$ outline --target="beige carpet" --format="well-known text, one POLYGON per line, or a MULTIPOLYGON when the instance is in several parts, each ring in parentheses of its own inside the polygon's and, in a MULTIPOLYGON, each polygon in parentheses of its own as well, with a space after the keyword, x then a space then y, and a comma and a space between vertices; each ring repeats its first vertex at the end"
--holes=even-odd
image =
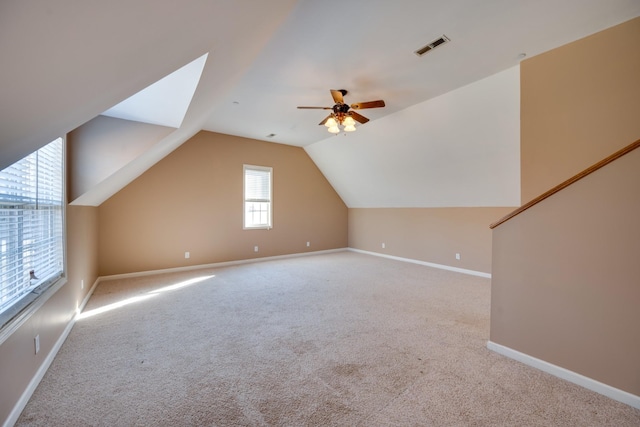
POLYGON ((186 273, 101 282, 73 330, 18 421, 19 426, 521 426, 640 426, 640 411, 486 350, 489 331, 490 280, 351 252, 341 252, 186 273), (211 275, 215 276, 192 284, 185 280, 211 275))

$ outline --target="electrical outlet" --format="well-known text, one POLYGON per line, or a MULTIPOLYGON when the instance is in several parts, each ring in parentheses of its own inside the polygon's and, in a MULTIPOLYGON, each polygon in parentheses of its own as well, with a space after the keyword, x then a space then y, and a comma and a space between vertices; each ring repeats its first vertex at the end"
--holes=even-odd
POLYGON ((308 247, 310 247, 310 243, 308 240, 306 243, 307 248, 308 247))
POLYGON ((36 336, 34 339, 35 354, 38 354, 40 350, 40 340, 39 335, 36 335, 36 336))
POLYGON ((254 252, 258 252, 259 249, 258 246, 254 246, 254 252))
POLYGON ((81 283, 81 289, 84 289, 84 281, 82 278, 81 283))
POLYGON ((381 245, 382 249, 385 249, 386 246, 385 243, 382 243, 381 245))
POLYGON ((460 260, 461 258, 460 253, 457 253, 455 254, 456 260, 460 260))
POLYGON ((190 252, 186 251, 184 254, 185 259, 189 259, 190 257, 190 252))

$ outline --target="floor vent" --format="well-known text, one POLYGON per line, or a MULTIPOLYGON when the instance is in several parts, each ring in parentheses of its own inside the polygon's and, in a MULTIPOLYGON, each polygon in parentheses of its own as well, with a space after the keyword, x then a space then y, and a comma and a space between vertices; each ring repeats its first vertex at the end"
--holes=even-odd
POLYGON ((442 35, 442 36, 423 47, 416 51, 415 52, 416 55, 421 56, 441 45, 446 43, 450 41, 450 39, 444 35, 442 35))

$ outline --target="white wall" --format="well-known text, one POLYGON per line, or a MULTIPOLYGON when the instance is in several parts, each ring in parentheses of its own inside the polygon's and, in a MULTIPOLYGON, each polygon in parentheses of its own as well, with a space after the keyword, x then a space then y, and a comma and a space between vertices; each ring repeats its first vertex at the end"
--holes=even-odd
POLYGON ((520 206, 520 67, 516 66, 474 83, 361 126, 355 133, 333 136, 304 148, 350 208, 387 207, 445 207, 520 206))

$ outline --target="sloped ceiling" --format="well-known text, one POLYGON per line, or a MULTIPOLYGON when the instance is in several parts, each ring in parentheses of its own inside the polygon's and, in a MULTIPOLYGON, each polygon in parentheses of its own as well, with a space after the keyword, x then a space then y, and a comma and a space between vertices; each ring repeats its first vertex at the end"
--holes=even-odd
POLYGON ((640 2, 633 0, 446 1, 314 0, 196 0, 190 1, 152 0, 91 2, 80 0, 0 2, 0 165, 1 169, 60 135, 66 134, 202 55, 209 53, 197 89, 180 126, 82 194, 82 203, 97 206, 201 129, 304 147, 350 206, 457 206, 519 203, 512 187, 495 187, 494 191, 462 190, 472 175, 481 176, 483 184, 490 185, 497 179, 519 179, 517 167, 508 166, 517 154, 517 114, 501 115, 502 108, 512 105, 518 90, 513 81, 522 52, 530 57, 640 15, 640 2), (327 138, 326 128, 317 125, 324 117, 322 110, 296 110, 297 105, 332 106, 329 89, 348 89, 347 102, 384 99, 388 107, 362 111, 371 121, 352 135, 327 138), (412 52, 445 33, 452 41, 419 59, 412 52), (483 108, 490 85, 501 94, 493 108, 483 108), (384 169, 384 180, 359 182, 349 171, 366 178, 384 169), (498 163, 502 167, 494 178, 487 176, 498 163), (470 137, 477 129, 482 135, 482 142, 470 137), (442 108, 454 105, 457 111, 449 115, 442 108))
POLYGON ((202 128, 204 122, 215 110, 220 101, 246 71, 265 44, 284 21, 295 4, 295 0, 258 1, 254 0, 195 0, 180 2, 169 0, 102 1, 66 0, 53 1, 43 0, 11 1, 0 1, 0 141, 0 167, 5 167, 57 137, 67 133, 202 55, 209 53, 202 78, 181 127, 154 147, 144 161, 137 162, 120 184, 139 174, 202 128))
POLYGON ((368 123, 365 131, 335 136, 310 145, 305 148, 348 206, 362 208, 391 207, 450 207, 517 206, 520 200, 519 91, 519 65, 499 73, 368 123))
POLYGON ((185 117, 201 76, 208 54, 206 54, 184 66, 106 111, 101 115, 120 119, 176 128, 180 127, 185 117))

